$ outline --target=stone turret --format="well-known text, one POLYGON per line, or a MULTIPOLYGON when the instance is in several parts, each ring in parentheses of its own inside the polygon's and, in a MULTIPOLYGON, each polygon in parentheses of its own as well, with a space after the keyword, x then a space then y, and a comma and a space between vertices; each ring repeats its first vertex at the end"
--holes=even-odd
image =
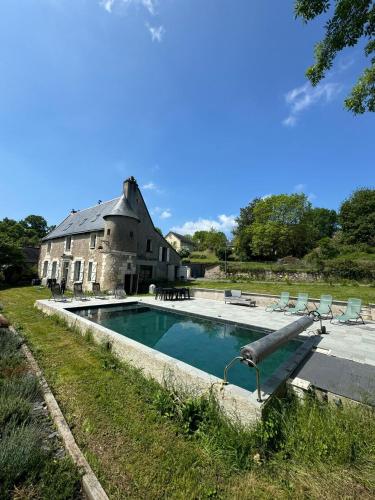
POLYGON ((105 241, 103 275, 105 279, 104 289, 113 289, 119 283, 123 283, 125 278, 125 274, 135 274, 136 270, 136 260, 138 237, 138 227, 140 220, 137 214, 138 192, 138 186, 134 177, 130 177, 123 183, 123 193, 119 200, 110 213, 105 215, 104 240, 105 241))
POLYGON ((136 206, 136 195, 138 187, 135 180, 132 176, 123 183, 123 193, 118 202, 110 213, 104 216, 105 224, 105 238, 109 252, 114 251, 123 251, 136 253, 137 248, 138 225, 140 220, 133 208, 136 206))

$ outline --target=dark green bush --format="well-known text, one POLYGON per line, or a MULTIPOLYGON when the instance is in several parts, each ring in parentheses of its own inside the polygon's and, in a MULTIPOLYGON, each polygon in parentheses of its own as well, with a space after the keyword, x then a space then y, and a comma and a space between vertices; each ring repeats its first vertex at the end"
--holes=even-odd
POLYGON ((370 263, 362 263, 348 259, 337 259, 326 263, 323 273, 325 277, 332 277, 338 279, 343 279, 363 281, 370 281, 375 279, 375 268, 374 264, 370 263))

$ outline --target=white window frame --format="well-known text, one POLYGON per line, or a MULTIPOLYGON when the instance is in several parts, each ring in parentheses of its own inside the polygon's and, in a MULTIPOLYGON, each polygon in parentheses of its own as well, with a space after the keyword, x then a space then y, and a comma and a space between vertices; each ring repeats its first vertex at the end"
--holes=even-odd
POLYGON ((48 272, 48 266, 49 262, 48 260, 44 260, 42 267, 42 278, 47 278, 48 272))
POLYGON ((53 260, 52 262, 51 271, 51 279, 57 279, 58 275, 58 262, 57 260, 53 260), (55 263, 55 273, 53 273, 53 269, 55 263))
POLYGON ((72 283, 81 282, 83 283, 84 277, 84 272, 85 260, 81 257, 74 259, 72 263, 72 270, 71 268, 72 276, 72 283), (79 272, 78 279, 76 279, 76 263, 80 261, 80 268, 79 272))

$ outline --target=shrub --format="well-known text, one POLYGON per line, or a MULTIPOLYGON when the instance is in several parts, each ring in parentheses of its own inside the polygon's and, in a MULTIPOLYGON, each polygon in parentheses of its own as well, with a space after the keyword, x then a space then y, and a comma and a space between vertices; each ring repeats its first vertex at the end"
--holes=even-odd
POLYGON ((353 261, 348 259, 338 259, 327 263, 324 272, 324 276, 332 276, 336 278, 340 278, 352 280, 356 280, 360 281, 367 280, 369 281, 375 279, 375 269, 373 265, 365 263, 361 263, 357 261, 353 261))
POLYGON ((72 499, 79 498, 80 484, 80 476, 77 469, 69 457, 65 457, 62 459, 48 461, 41 474, 41 482, 40 491, 43 498, 58 500, 72 499))
POLYGON ((19 425, 25 423, 29 417, 30 413, 31 407, 30 403, 20 396, 16 394, 0 394, 0 429, 4 428, 9 422, 15 425, 19 425))
POLYGON ((37 427, 33 425, 25 425, 19 427, 7 426, 0 441, 0 494, 1 498, 8 498, 9 494, 9 489, 15 484, 22 480, 33 479, 42 465, 45 457, 45 455, 41 448, 42 441, 41 430, 37 427))

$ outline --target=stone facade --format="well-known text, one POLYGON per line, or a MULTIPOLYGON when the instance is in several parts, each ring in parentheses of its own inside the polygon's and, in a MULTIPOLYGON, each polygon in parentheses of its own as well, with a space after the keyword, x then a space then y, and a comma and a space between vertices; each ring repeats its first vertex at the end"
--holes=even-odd
POLYGON ((150 281, 166 280, 173 281, 180 265, 180 257, 174 249, 155 228, 135 179, 131 178, 124 182, 124 192, 120 198, 91 208, 72 213, 44 239, 41 248, 39 262, 39 273, 43 283, 52 278, 59 282, 65 277, 67 288, 72 288, 74 282, 80 282, 85 290, 91 290, 94 282, 100 283, 101 290, 112 290, 119 284, 123 284, 128 293, 136 292, 141 284, 150 281))

